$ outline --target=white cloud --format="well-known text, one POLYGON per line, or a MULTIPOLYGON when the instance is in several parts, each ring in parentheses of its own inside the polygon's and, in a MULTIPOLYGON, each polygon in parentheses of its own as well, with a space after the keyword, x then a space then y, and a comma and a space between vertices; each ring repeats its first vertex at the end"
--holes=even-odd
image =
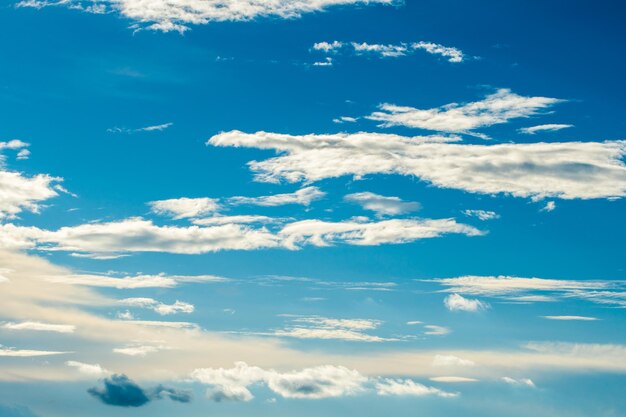
POLYGON ((361 205, 364 209, 374 211, 378 215, 388 215, 393 216, 407 213, 421 209, 420 208, 420 204, 416 202, 406 202, 398 197, 392 196, 384 196, 369 192, 347 194, 343 200, 361 205))
POLYGON ((354 123, 358 121, 358 118, 346 116, 341 116, 341 117, 333 119, 333 122, 336 123, 340 124, 343 123, 354 123))
POLYGON ((422 42, 414 43, 410 46, 414 49, 421 49, 431 54, 441 55, 449 60, 447 61, 454 63, 458 63, 462 62, 466 58, 462 51, 456 48, 452 47, 447 47, 443 45, 430 42, 422 42))
POLYGON ((377 56, 381 58, 396 58, 409 55, 419 51, 424 51, 433 54, 445 57, 449 62, 456 63, 461 62, 466 58, 462 51, 456 48, 443 46, 443 45, 430 42, 422 42, 391 44, 382 44, 363 42, 349 42, 334 41, 330 42, 319 42, 314 44, 312 50, 335 54, 343 50, 349 49, 349 52, 358 55, 370 55, 377 56))
POLYGON ((247 204, 261 206, 268 206, 268 207, 285 205, 290 204, 298 204, 308 206, 314 201, 318 200, 324 197, 326 193, 322 191, 317 187, 311 186, 296 191, 296 192, 257 197, 247 197, 239 196, 230 198, 229 203, 237 205, 242 204, 247 204))
POLYGON ((470 192, 486 194, 504 193, 519 197, 576 199, 617 198, 626 195, 626 167, 621 159, 626 153, 626 141, 542 143, 479 145, 448 143, 449 138, 439 136, 413 137, 373 133, 306 135, 298 136, 261 132, 250 134, 237 131, 230 131, 213 136, 207 143, 214 146, 245 147, 276 150, 281 155, 268 159, 248 163, 258 181, 273 182, 296 182, 305 181, 310 182, 350 175, 358 179, 368 174, 393 174, 413 176, 441 188, 461 189, 470 192))
POLYGON ((25 210, 34 213, 38 213, 43 206, 39 203, 58 195, 57 191, 55 187, 62 179, 57 177, 53 177, 46 174, 39 174, 31 177, 27 177, 18 172, 14 172, 3 169, 0 158, 0 220, 7 219, 13 219, 21 212, 25 210))
POLYGON ((154 201, 148 203, 150 206, 152 211, 157 214, 169 216, 175 219, 189 218, 203 216, 217 211, 221 208, 217 199, 209 198, 186 198, 182 198, 154 201))
POLYGON ((432 365, 438 367, 471 367, 475 365, 473 361, 466 359, 461 358, 453 355, 436 355, 433 360, 432 365))
POLYGON ((17 6, 39 8, 49 6, 63 6, 92 13, 118 13, 122 16, 135 22, 137 27, 144 27, 165 32, 173 31, 184 32, 190 25, 207 24, 211 22, 234 21, 249 21, 259 17, 273 16, 285 19, 297 18, 304 14, 325 11, 328 7, 371 4, 393 4, 393 0, 274 0, 261 2, 253 0, 225 0, 221 1, 207 0, 179 0, 175 1, 161 0, 95 0, 29 0, 20 1, 17 6))
POLYGON ((381 380, 375 385, 378 395, 387 396, 416 396, 435 395, 443 397, 453 397, 458 395, 458 394, 446 392, 436 388, 423 385, 408 379, 401 380, 385 378, 381 380))
POLYGON ((352 42, 351 45, 355 53, 360 54, 369 53, 373 53, 378 55, 382 57, 398 57, 406 55, 408 51, 406 44, 394 45, 371 44, 364 42, 360 43, 356 42, 352 42))
POLYGON ((167 275, 163 274, 155 275, 141 275, 120 277, 116 277, 100 275, 78 274, 47 276, 46 280, 52 282, 74 285, 79 285, 99 287, 107 287, 121 289, 160 288, 172 288, 181 283, 214 283, 229 282, 227 278, 220 277, 209 275, 187 276, 167 275))
POLYGON ((60 324, 55 324, 45 323, 33 321, 26 321, 24 322, 18 322, 20 323, 11 322, 0 325, 0 328, 11 330, 41 331, 61 333, 72 333, 76 330, 76 326, 72 325, 60 324))
POLYGON ((4 347, 0 344, 0 357, 31 357, 48 356, 66 354, 71 352, 48 351, 36 350, 20 349, 16 349, 4 347))
POLYGON ((453 311, 460 311, 475 312, 489 308, 489 305, 479 300, 475 299, 471 299, 465 298, 458 294, 454 293, 455 294, 451 294, 444 299, 444 304, 448 310, 453 311))
POLYGON ((468 209, 463 211, 463 214, 470 217, 475 217, 482 221, 496 219, 500 218, 500 215, 493 211, 481 210, 472 210, 468 209))
POLYGON ((551 320, 568 321, 594 321, 598 320, 597 318, 593 317, 582 316, 568 315, 562 315, 560 316, 543 316, 543 318, 551 320))
POLYGON ((103 376, 110 374, 110 372, 102 367, 98 364, 89 364, 76 361, 68 361, 64 363, 68 366, 75 368, 79 372, 87 375, 96 377, 103 376))
POLYGON ((545 206, 539 211, 550 212, 556 209, 556 203, 553 201, 547 201, 545 205, 545 206))
POLYGON ((203 368, 197 369, 191 373, 191 379, 212 387, 207 390, 207 395, 215 401, 229 400, 234 401, 250 401, 255 397, 249 389, 253 385, 263 384, 274 393, 284 398, 311 399, 319 399, 348 396, 370 391, 386 396, 391 395, 435 395, 445 397, 450 397, 456 395, 434 388, 425 386, 408 379, 391 379, 373 378, 364 376, 357 371, 341 366, 325 365, 302 369, 298 371, 280 372, 272 369, 268 370, 254 366, 250 366, 243 362, 237 362, 234 368, 203 368))
POLYGON ((428 109, 420 109, 389 104, 383 104, 379 106, 381 111, 372 113, 368 118, 372 120, 381 122, 380 127, 404 126, 441 132, 460 133, 470 133, 476 129, 503 123, 516 118, 528 118, 564 100, 545 97, 529 97, 517 95, 508 89, 499 89, 498 91, 485 97, 483 100, 464 104, 452 103, 440 107, 428 109))
POLYGON ((136 128, 131 129, 127 128, 116 127, 107 129, 107 132, 112 133, 125 133, 130 134, 139 132, 143 132, 162 131, 172 126, 174 124, 170 122, 171 123, 166 123, 157 125, 153 125, 144 127, 136 128))
POLYGON ((285 219, 271 217, 258 215, 235 215, 231 216, 218 215, 210 217, 202 218, 192 220, 192 223, 201 226, 209 226, 231 224, 242 224, 265 223, 280 223, 285 221, 285 219))
POLYGON ((145 356, 149 353, 159 352, 160 348, 159 347, 147 345, 137 345, 135 346, 130 346, 122 348, 113 348, 113 352, 124 355, 131 356, 137 356, 141 357, 145 356))
POLYGON ((291 320, 291 324, 284 329, 274 331, 271 335, 281 337, 287 337, 303 339, 331 339, 364 342, 374 342, 397 341, 398 339, 383 338, 365 333, 365 331, 376 329, 383 323, 377 320, 361 319, 337 319, 315 316, 311 317, 298 317, 291 320))
POLYGON ((273 232, 264 227, 256 228, 234 224, 219 225, 207 227, 191 226, 187 227, 157 226, 150 221, 139 218, 130 218, 121 221, 104 223, 91 223, 50 231, 32 227, 23 227, 10 224, 0 224, 0 246, 11 248, 36 248, 42 250, 68 251, 103 259, 134 252, 161 252, 185 254, 198 254, 223 250, 251 250, 267 248, 284 248, 296 250, 305 245, 328 246, 337 243, 356 245, 375 245, 412 242, 418 239, 433 238, 452 233, 463 234, 469 236, 478 236, 485 234, 474 227, 458 223, 453 219, 396 219, 377 222, 326 222, 319 220, 306 220, 287 224, 277 231, 273 232))
POLYGON ((314 44, 313 47, 314 50, 322 51, 327 53, 332 52, 334 52, 343 47, 343 42, 336 41, 328 42, 324 42, 319 42, 314 44))
POLYGON ((325 57, 323 61, 317 61, 313 63, 313 66, 322 67, 328 67, 333 65, 333 61, 332 57, 325 57))
POLYGON ((548 131, 551 132, 573 127, 573 125, 569 124, 545 124, 524 128, 519 129, 519 133, 530 134, 534 134, 538 132, 548 131))
POLYGON ((151 298, 128 298, 117 301, 121 304, 130 307, 135 307, 151 309, 161 315, 169 315, 179 313, 191 314, 196 308, 191 304, 183 302, 177 300, 174 304, 165 304, 151 298))
POLYGON ((25 160, 29 159, 31 152, 27 149, 22 149, 17 153, 16 158, 18 160, 25 160))
POLYGON ((439 377, 431 377, 430 380, 435 382, 452 383, 478 382, 478 379, 465 377, 453 376, 441 376, 439 377))
POLYGON ((428 330, 423 334, 430 335, 445 335, 450 333, 452 331, 448 328, 443 326, 433 325, 425 325, 424 328, 428 330))
POLYGON ((355 245, 373 245, 406 243, 421 239, 438 237, 444 234, 455 233, 470 236, 479 236, 484 233, 477 229, 467 225, 457 223, 454 219, 427 220, 409 219, 392 219, 382 221, 365 223, 348 221, 342 222, 327 222, 319 220, 306 220, 287 224, 278 234, 281 238, 284 245, 289 248, 295 249, 306 244, 317 246, 328 246, 339 242, 355 245))
POLYGON ((501 380, 506 383, 510 385, 519 386, 524 386, 528 387, 535 388, 535 384, 532 380, 527 378, 523 378, 517 379, 509 377, 502 377, 501 380))

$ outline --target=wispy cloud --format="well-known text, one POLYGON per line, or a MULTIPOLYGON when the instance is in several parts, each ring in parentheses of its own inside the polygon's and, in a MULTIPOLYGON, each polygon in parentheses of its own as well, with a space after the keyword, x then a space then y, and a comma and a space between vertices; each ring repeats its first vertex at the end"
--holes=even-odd
POLYGON ((519 129, 519 133, 530 134, 535 134, 539 132, 546 132, 544 131, 552 132, 564 129, 574 127, 570 124, 543 124, 541 125, 533 126, 519 129))
POLYGON ((393 216, 420 210, 420 204, 416 202, 408 202, 404 201, 398 197, 392 196, 384 196, 369 192, 361 192, 359 193, 355 193, 344 196, 345 201, 361 205, 364 209, 373 211, 380 216, 388 215, 393 216))
POLYGON ((475 217, 482 221, 496 219, 500 218, 500 215, 493 211, 483 210, 474 210, 468 209, 463 211, 463 215, 464 214, 469 217, 475 217))
POLYGON ((195 308, 193 305, 185 302, 177 301, 172 304, 165 304, 151 298, 128 298, 117 301, 122 305, 130 307, 137 307, 150 309, 161 315, 168 315, 180 313, 184 313, 189 314, 193 312, 195 308))
POLYGON ((393 44, 383 44, 363 42, 344 42, 335 40, 330 42, 323 41, 314 44, 311 50, 332 54, 347 53, 355 55, 367 55, 382 58, 396 58, 411 55, 418 51, 424 51, 430 54, 441 56, 451 63, 459 63, 464 61, 467 57, 460 49, 430 42, 426 42, 422 41, 418 42, 393 44))
POLYGON ((72 333, 76 330, 76 326, 72 325, 62 324, 57 324, 45 323, 33 321, 26 321, 22 322, 10 322, 0 325, 0 328, 11 330, 36 331, 52 332, 61 333, 72 333))
POLYGON ((537 96, 533 97, 521 96, 508 89, 501 89, 479 101, 461 104, 451 103, 440 107, 428 109, 422 109, 385 103, 379 106, 380 110, 366 117, 379 122, 381 127, 403 126, 441 132, 473 134, 473 131, 479 128, 505 123, 512 119, 527 118, 547 109, 563 100, 553 98, 537 96))
POLYGON ((163 123, 164 124, 153 125, 137 128, 114 127, 107 129, 107 132, 112 133, 124 133, 129 134, 141 132, 145 132, 162 131, 172 126, 173 122, 163 123))

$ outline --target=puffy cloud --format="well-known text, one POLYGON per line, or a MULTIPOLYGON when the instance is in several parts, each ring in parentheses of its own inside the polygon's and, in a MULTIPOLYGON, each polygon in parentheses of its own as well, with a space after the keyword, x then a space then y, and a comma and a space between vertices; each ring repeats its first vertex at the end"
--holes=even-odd
POLYGON ((357 179, 369 174, 392 174, 415 176, 438 187, 464 190, 470 192, 486 194, 506 193, 514 196, 539 198, 552 197, 566 199, 619 198, 626 194, 626 167, 621 159, 626 153, 626 141, 541 143, 478 145, 446 143, 451 139, 439 136, 421 137, 409 137, 387 134, 370 133, 307 135, 298 136, 261 132, 250 134, 237 131, 219 133, 208 140, 208 144, 215 146, 245 147, 276 150, 281 155, 262 161, 253 161, 248 164, 259 181, 276 182, 283 180, 290 182, 306 181, 310 182, 352 174, 357 179))
POLYGON ((436 388, 423 385, 408 379, 401 380, 399 379, 389 379, 387 378, 382 380, 375 385, 378 395, 389 396, 416 396, 435 395, 443 397, 453 397, 459 394, 446 392, 436 388))
POLYGON ((311 186, 296 191, 296 192, 257 197, 247 197, 239 196, 230 198, 229 202, 236 205, 243 204, 247 204, 261 206, 277 206, 289 204, 298 204, 308 206, 314 201, 323 198, 326 194, 317 187, 311 186))
POLYGON ((25 176, 17 172, 7 171, 0 165, 0 220, 8 218, 14 218, 21 212, 26 210, 37 214, 42 207, 40 202, 59 195, 55 188, 62 179, 57 177, 53 177, 46 174, 40 174, 30 177, 25 176))
POLYGON ((487 309, 489 305, 479 300, 475 299, 471 299, 465 298, 458 294, 455 293, 448 296, 444 299, 444 304, 448 310, 453 311, 457 311, 478 312, 476 311, 487 309))
POLYGON ((369 192, 347 194, 343 200, 361 205, 364 209, 374 211, 378 215, 391 215, 391 216, 403 214, 418 210, 420 209, 420 204, 416 202, 406 202, 395 196, 384 196, 369 192))
POLYGON ((192 397, 190 391, 184 391, 162 386, 151 389, 144 389, 131 380, 126 375, 120 374, 116 374, 104 379, 102 388, 96 387, 89 389, 88 393, 108 405, 124 407, 140 407, 154 400, 166 397, 177 402, 187 403, 191 401, 192 397))
MULTIPOLYGON (((223 250, 250 250, 268 248, 285 248, 296 250, 305 245, 328 246, 337 243, 356 245, 374 245, 411 242, 418 239, 438 237, 445 234, 454 233, 477 237, 484 233, 473 227, 458 223, 453 219, 426 220, 410 219, 396 219, 377 222, 326 222, 318 220, 308 220, 290 223, 275 232, 262 228, 255 228, 233 224, 226 224, 207 227, 191 226, 187 227, 167 226, 157 226, 150 221, 139 218, 130 218, 121 221, 104 223, 91 223, 50 231, 32 227, 23 227, 10 224, 0 224, 0 246, 16 247, 75 252, 98 258, 106 258, 134 252, 163 252, 185 254, 198 254, 223 250)), ((97 280, 102 284, 118 282, 122 285, 137 281, 120 282, 113 278, 97 280)), ((75 279, 89 286, 89 280, 79 276, 75 279)), ((73 278, 65 277, 68 281, 73 278)))
POLYGON ((313 47, 314 50, 326 52, 326 53, 333 52, 343 47, 343 42, 335 41, 330 42, 322 41, 324 42, 319 42, 314 44, 313 47))
POLYGON ((317 399, 346 396, 352 395, 372 390, 379 395, 436 395, 446 397, 453 395, 431 387, 427 387, 411 380, 401 380, 374 378, 364 376, 357 371, 341 366, 324 365, 290 372, 280 372, 247 365, 243 362, 237 362, 234 368, 206 368, 196 369, 191 375, 191 379, 211 386, 207 392, 208 396, 216 401, 228 400, 237 401, 251 401, 254 397, 248 387, 257 384, 265 384, 270 390, 284 398, 317 399))
POLYGON ((11 330, 41 331, 61 333, 72 333, 76 330, 76 326, 63 324, 55 324, 45 323, 33 321, 26 321, 17 323, 11 322, 0 325, 0 328, 11 330))
POLYGON ((149 203, 151 209, 154 213, 173 217, 175 219, 189 218, 203 216, 218 211, 220 207, 217 199, 207 198, 179 198, 175 199, 153 201, 149 203))
POLYGON ((81 362, 75 361, 68 361, 64 363, 69 367, 75 368, 79 372, 86 375, 93 376, 102 376, 110 374, 110 372, 102 367, 101 365, 97 364, 89 364, 81 362))
POLYGON ((470 217, 475 217, 482 221, 496 219, 500 218, 500 215, 493 211, 481 210, 472 210, 468 209, 463 211, 463 214, 470 217))
POLYGON ((185 313, 189 314, 193 312, 195 308, 192 304, 182 302, 177 300, 174 304, 169 305, 160 302, 151 298, 127 298, 119 301, 119 303, 123 305, 132 307, 149 308, 161 315, 169 315, 179 313, 185 313))
POLYGON ((441 107, 428 109, 420 109, 389 104, 380 105, 380 111, 373 113, 366 118, 381 122, 381 127, 403 126, 441 132, 462 133, 469 133, 478 128, 491 126, 497 124, 505 123, 512 119, 521 118, 527 118, 562 101, 558 99, 545 97, 527 97, 518 95, 507 89, 501 89, 496 92, 487 96, 483 100, 464 104, 451 103, 441 107))
POLYGON ((304 14, 323 11, 330 7, 366 4, 393 4, 394 0, 274 0, 261 2, 253 0, 180 0, 176 1, 160 0, 95 0, 28 0, 21 0, 17 6, 41 8, 48 6, 63 6, 91 13, 118 13, 122 16, 136 22, 135 27, 146 27, 150 29, 166 32, 173 31, 184 32, 191 25, 206 24, 211 22, 230 21, 249 21, 259 17, 274 16, 285 19, 297 18, 304 14))
POLYGON ((546 131, 551 132, 560 130, 573 127, 573 125, 569 124, 545 124, 524 128, 519 129, 519 133, 530 134, 535 134, 538 132, 542 132, 546 131))

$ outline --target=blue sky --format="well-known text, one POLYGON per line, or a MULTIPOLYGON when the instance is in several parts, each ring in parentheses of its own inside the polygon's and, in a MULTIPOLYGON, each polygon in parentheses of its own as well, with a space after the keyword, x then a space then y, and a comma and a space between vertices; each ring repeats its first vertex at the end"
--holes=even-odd
POLYGON ((444 1, 276 0, 272 2, 192 0, 9 0, 0 7, 0 417, 217 415, 224 416, 408 415, 418 409, 428 416, 617 416, 625 414, 626 309, 624 196, 626 192, 623 22, 626 8, 612 1, 444 1))

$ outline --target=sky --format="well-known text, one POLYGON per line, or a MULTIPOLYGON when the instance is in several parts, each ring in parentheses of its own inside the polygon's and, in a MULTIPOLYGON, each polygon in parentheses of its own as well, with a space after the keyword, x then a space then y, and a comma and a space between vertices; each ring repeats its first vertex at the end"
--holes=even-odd
POLYGON ((5 0, 0 9, 0 417, 231 416, 465 416, 614 417, 626 415, 626 278, 625 270, 626 114, 625 6, 614 1, 368 0, 5 0))

